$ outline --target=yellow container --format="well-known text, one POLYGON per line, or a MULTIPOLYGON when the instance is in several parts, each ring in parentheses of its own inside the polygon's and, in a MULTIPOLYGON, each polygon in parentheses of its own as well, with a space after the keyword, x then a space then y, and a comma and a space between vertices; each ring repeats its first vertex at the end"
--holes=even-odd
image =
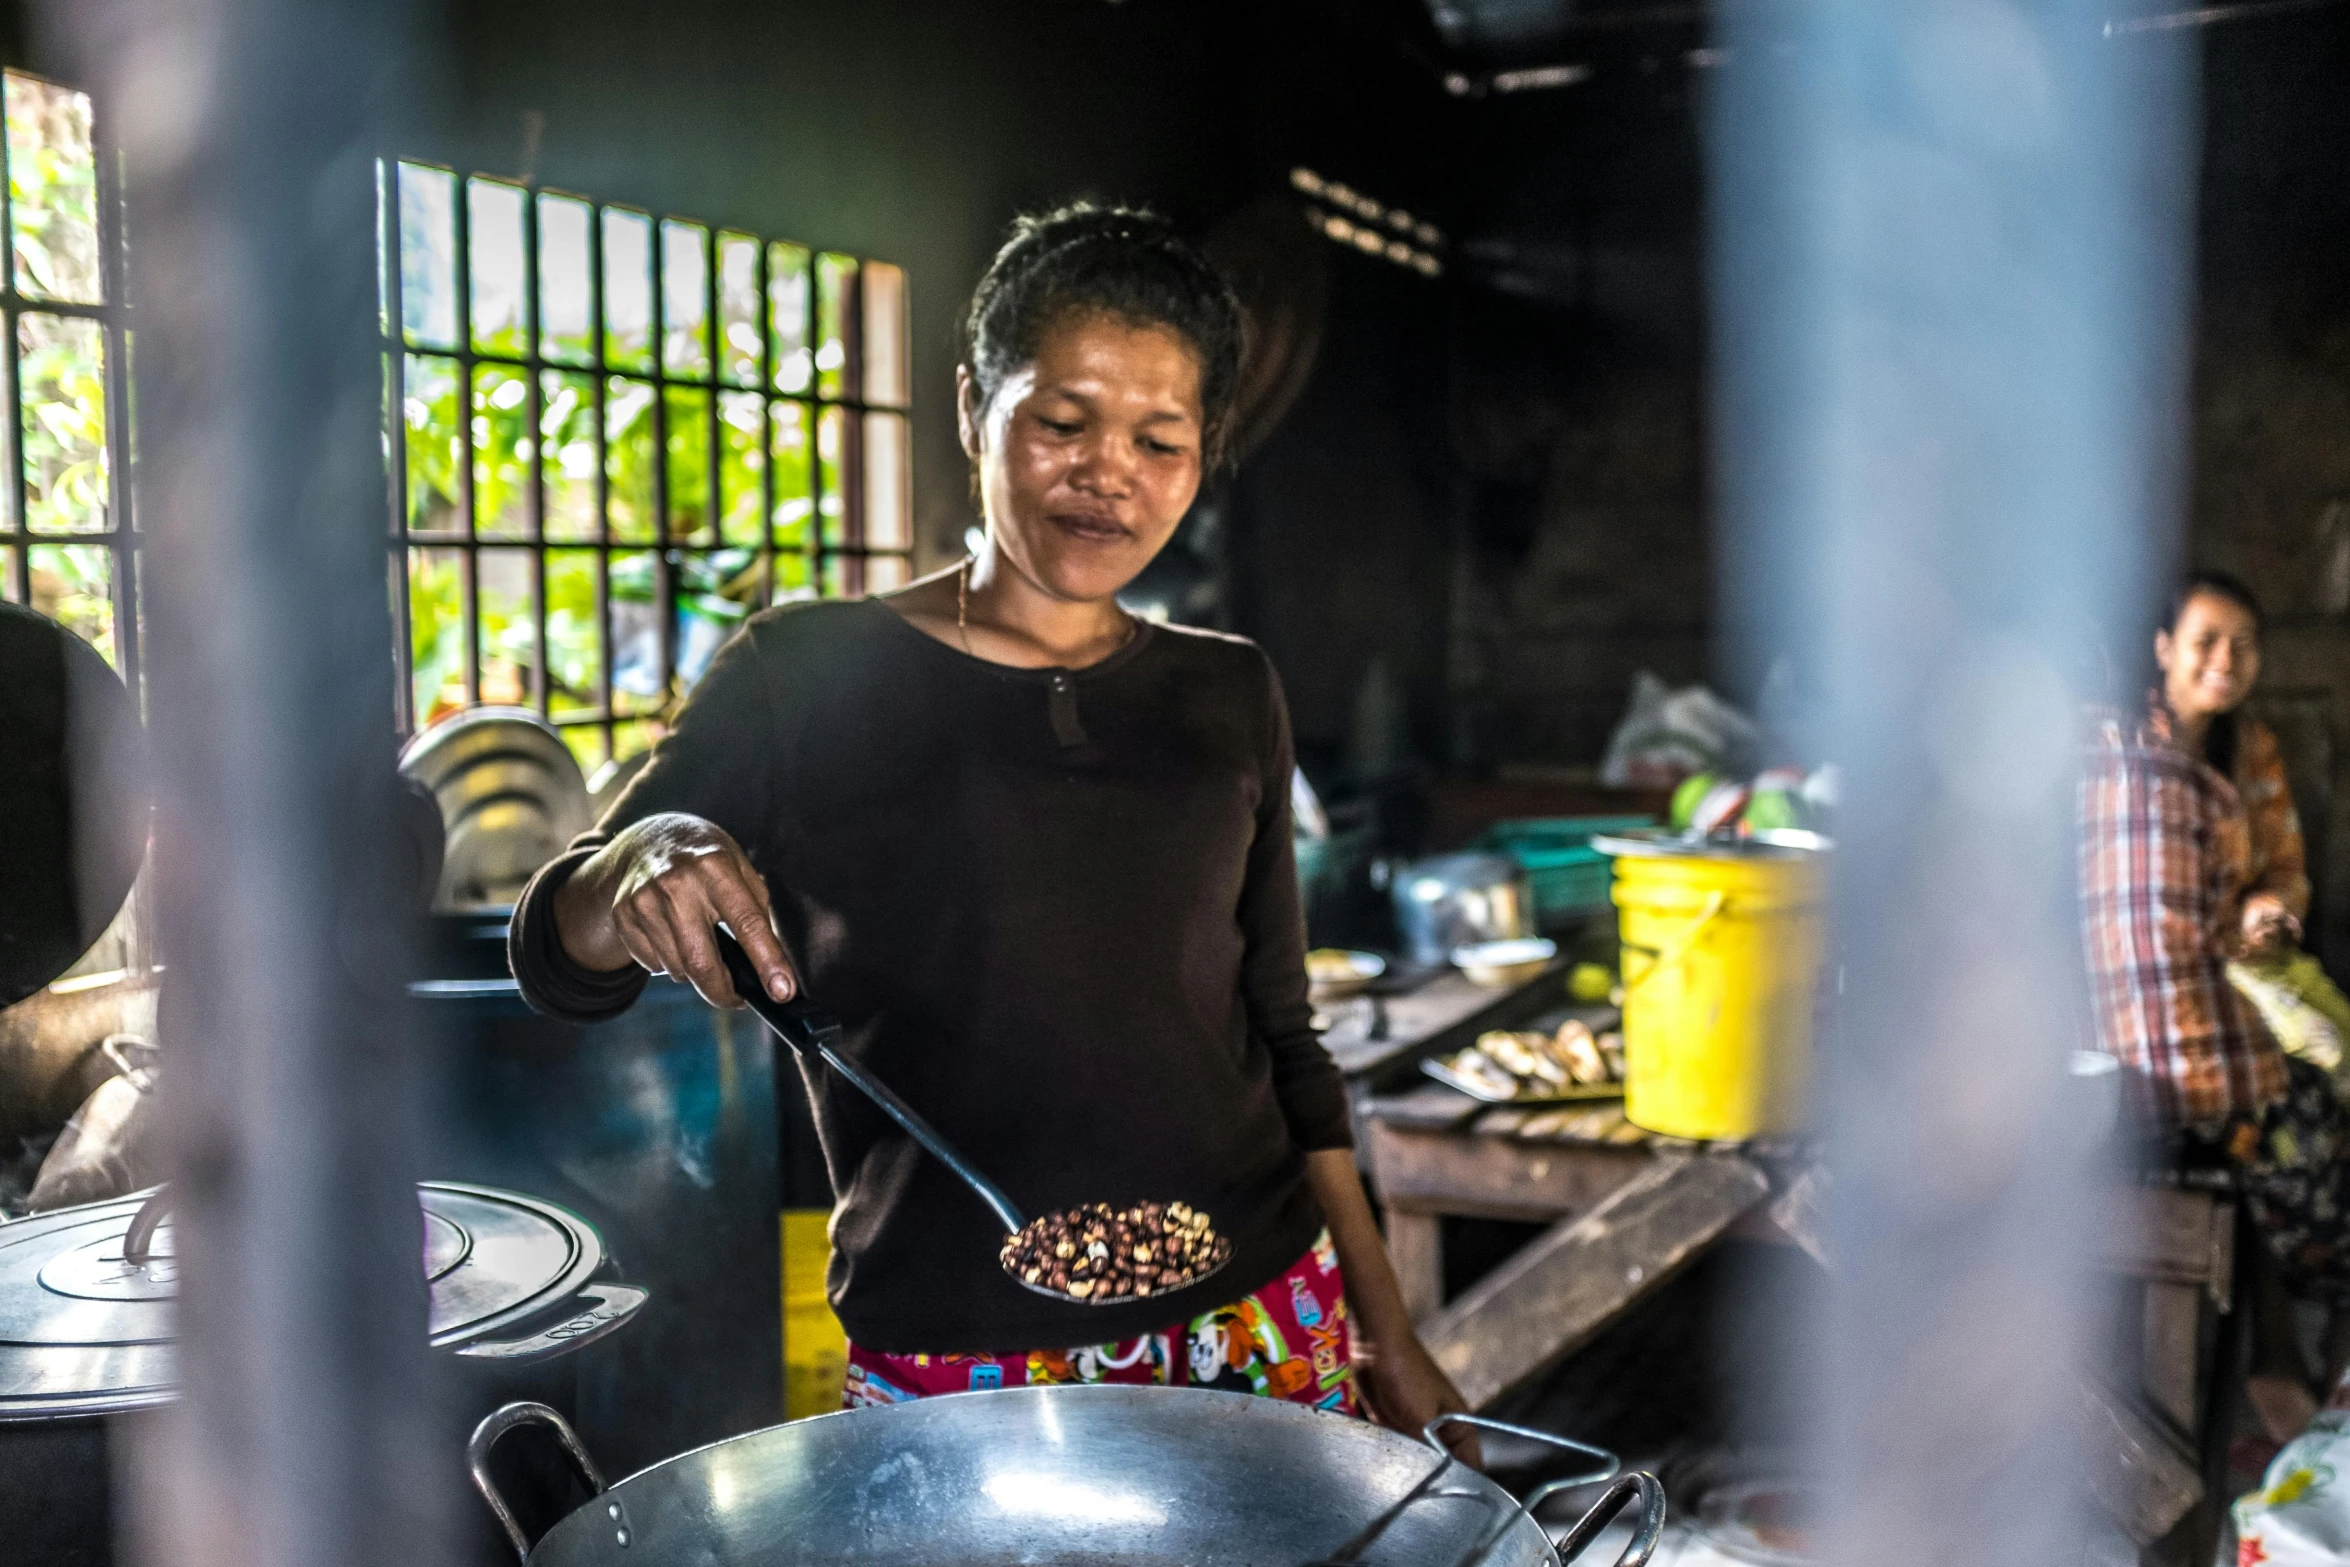
POLYGON ((1822 954, 1821 919, 1828 843, 1812 833, 1776 832, 1735 844, 1693 845, 1663 834, 1610 835, 1594 845, 1616 856, 1612 900, 1618 907, 1623 956, 1626 1117, 1637 1126, 1663 1135, 1700 1140, 1744 1139, 1802 1130, 1813 1004, 1822 954))

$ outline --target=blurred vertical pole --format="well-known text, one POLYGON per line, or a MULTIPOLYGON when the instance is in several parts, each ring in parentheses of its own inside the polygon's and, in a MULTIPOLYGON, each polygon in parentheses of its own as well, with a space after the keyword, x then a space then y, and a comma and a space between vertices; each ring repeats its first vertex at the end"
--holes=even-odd
POLYGON ((385 533, 374 165, 399 84, 405 22, 401 0, 50 0, 45 19, 115 128, 128 189, 138 453, 154 742, 161 784, 154 858, 164 964, 163 1017, 183 1394, 128 1464, 135 1557, 156 1567, 283 1567, 441 1560, 442 1476, 457 1470, 429 1423, 410 1073, 402 1010, 407 911, 392 890, 393 673, 385 533))
POLYGON ((2085 1014, 2071 852, 2078 698, 2094 695, 2098 626, 2127 627, 2174 535, 2183 411, 2195 101, 2189 37, 2102 39, 2100 10, 2073 0, 1788 0, 1730 8, 1711 127, 1725 604, 1752 660, 1790 652, 1823 700, 1813 749, 1847 769, 1833 890, 1842 993, 1818 1063, 1833 1182, 1828 1229, 1836 1276, 1810 1350, 1831 1506, 1824 1559, 1844 1566, 2079 1562, 2079 1463, 2066 1420, 2097 1217, 2063 1069, 2085 1014))

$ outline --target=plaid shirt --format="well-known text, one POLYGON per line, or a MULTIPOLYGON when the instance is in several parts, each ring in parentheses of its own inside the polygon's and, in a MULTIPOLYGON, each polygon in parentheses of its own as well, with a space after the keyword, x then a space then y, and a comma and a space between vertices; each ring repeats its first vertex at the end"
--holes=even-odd
MULTIPOLYGON (((2258 872, 2299 874, 2299 836, 2286 795, 2291 854, 2255 854, 2255 826, 2244 789, 2173 744, 2161 711, 2127 736, 2114 716, 2100 724, 2080 788, 2080 870, 2085 946, 2101 1044, 2131 1070, 2155 1114, 2167 1122, 2210 1126, 2277 1101, 2286 1090, 2285 1060, 2275 1040, 2226 978, 2224 964, 2238 940, 2242 903, 2258 872)), ((2239 739, 2239 773, 2271 774, 2282 795, 2282 768, 2274 737, 2246 718, 2239 739)))

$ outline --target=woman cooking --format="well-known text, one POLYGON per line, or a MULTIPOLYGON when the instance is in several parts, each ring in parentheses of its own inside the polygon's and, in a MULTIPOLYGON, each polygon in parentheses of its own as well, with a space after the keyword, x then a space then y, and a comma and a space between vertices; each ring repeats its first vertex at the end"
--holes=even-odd
MULTIPOLYGON (((2295 1350, 2291 1316, 2272 1286, 2338 1307, 2350 1305, 2350 1113, 2323 1065, 2289 1055, 2230 977, 2293 946, 2309 903, 2303 844, 2275 735, 2240 709, 2259 675, 2260 609, 2246 586, 2221 572, 2196 572, 2185 581, 2153 643, 2159 679, 2142 717, 2129 725, 2111 716, 2100 727, 2082 794, 2081 866, 2088 956, 2103 1043, 2127 1068, 2141 1106, 2156 1124, 2231 1161, 2264 1244, 2272 1282, 2250 1394, 2273 1438, 2288 1439, 2317 1411, 2295 1350)), ((2350 1312, 2337 1311, 2333 1376, 2350 1357, 2350 1312)))
POLYGON ((965 1187, 820 1063, 803 1066, 836 1198, 829 1296, 850 1337, 850 1403, 1067 1379, 1230 1386, 1374 1417, 1410 1432, 1463 1402, 1415 1337, 1354 1168, 1343 1080, 1311 1029, 1290 821, 1291 739, 1278 679, 1248 641, 1138 621, 1115 598, 1167 542, 1223 450, 1237 381, 1242 325, 1237 299, 1201 255, 1152 214, 1080 205, 1020 222, 978 286, 967 316, 957 413, 987 531, 977 555, 886 598, 789 606, 754 616, 713 663, 649 764, 592 832, 532 881, 511 926, 513 972, 540 1010, 585 1022, 625 1010, 653 972, 685 978, 713 1005, 738 1005, 712 934, 724 922, 779 1001, 804 988, 843 1018, 847 1050, 897 1089, 1032 1213, 1097 1201, 1180 1200, 1211 1216, 1233 1255, 1211 1279, 1148 1298, 1086 1305, 1025 1290, 998 1266, 998 1226, 965 1187))

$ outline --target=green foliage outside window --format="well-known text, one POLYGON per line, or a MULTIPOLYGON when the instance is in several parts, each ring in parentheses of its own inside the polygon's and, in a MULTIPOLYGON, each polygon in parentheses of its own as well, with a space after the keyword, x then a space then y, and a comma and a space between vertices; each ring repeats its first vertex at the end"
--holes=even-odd
POLYGON ((398 235, 388 265, 384 319, 398 322, 399 409, 391 428, 401 486, 413 724, 420 726, 472 702, 527 702, 556 723, 586 765, 642 747, 748 612, 783 599, 856 593, 907 579, 904 443, 904 274, 886 264, 423 165, 388 169, 386 217, 398 235), (868 518, 865 495, 889 514, 868 518))
POLYGON ((13 431, 0 429, 0 446, 18 466, 0 481, 0 597, 23 599, 85 637, 112 661, 121 662, 116 605, 128 596, 123 565, 128 541, 117 534, 108 380, 110 343, 114 340, 102 255, 99 167, 88 96, 11 71, 0 85, 5 107, 5 157, 9 205, 6 327, 0 338, 0 366, 16 379, 21 417, 13 431))

